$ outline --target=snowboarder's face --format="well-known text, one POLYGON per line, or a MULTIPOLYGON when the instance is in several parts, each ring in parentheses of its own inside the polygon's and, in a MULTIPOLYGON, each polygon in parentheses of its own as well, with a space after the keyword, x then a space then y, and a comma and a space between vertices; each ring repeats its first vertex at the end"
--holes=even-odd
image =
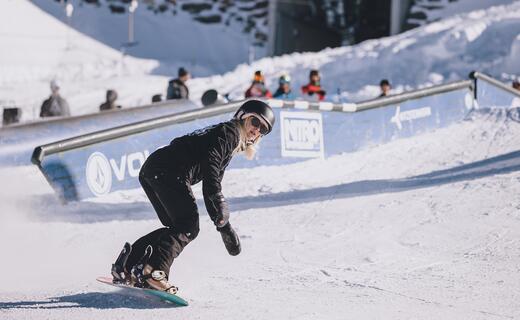
POLYGON ((268 130, 267 127, 262 120, 254 116, 252 116, 247 118, 245 124, 246 124, 245 129, 246 127, 247 140, 250 141, 256 141, 256 139, 262 135, 267 133, 268 130))

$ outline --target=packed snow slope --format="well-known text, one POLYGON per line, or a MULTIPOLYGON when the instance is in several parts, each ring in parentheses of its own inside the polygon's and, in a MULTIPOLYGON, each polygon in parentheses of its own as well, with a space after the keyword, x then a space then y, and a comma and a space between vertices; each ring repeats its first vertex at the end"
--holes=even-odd
MULTIPOLYGON (((409 89, 460 79, 466 79, 470 71, 477 70, 487 73, 508 82, 519 73, 520 65, 517 58, 520 51, 520 1, 507 5, 497 6, 453 16, 396 36, 367 41, 357 45, 325 50, 315 53, 297 53, 278 57, 261 59, 250 64, 241 64, 232 71, 224 74, 201 78, 194 72, 195 78, 189 82, 191 99, 198 102, 203 92, 212 87, 223 93, 230 93, 231 98, 242 98, 255 70, 264 70, 268 87, 275 91, 278 77, 283 73, 291 74, 293 89, 298 93, 300 86, 306 83, 310 68, 319 68, 322 74, 322 83, 332 101, 356 101, 376 97, 379 93, 377 85, 382 78, 388 78, 394 85, 394 93, 409 89)), ((37 119, 41 102, 49 95, 49 81, 55 77, 61 82, 62 94, 69 102, 73 115, 97 112, 107 89, 115 89, 119 94, 119 102, 125 108, 149 103, 153 94, 166 92, 168 77, 154 75, 153 70, 162 62, 157 60, 145 60, 123 55, 117 51, 69 28, 66 23, 46 13, 27 0, 5 0, 0 3, 0 46, 0 100, 9 100, 24 110, 23 120, 37 119)))
MULTIPOLYGON (((174 263, 170 280, 180 287, 180 295, 190 300, 190 307, 177 308, 120 295, 111 288, 95 282, 96 276, 108 274, 110 266, 125 240, 131 241, 159 226, 153 210, 140 190, 117 195, 110 203, 81 203, 62 207, 35 167, 1 170, 4 191, 1 199, 0 251, 5 258, 0 266, 0 319, 124 319, 147 318, 202 319, 514 319, 520 315, 520 203, 517 196, 520 191, 520 124, 503 110, 473 113, 466 121, 422 135, 323 160, 311 160, 291 165, 227 171, 222 189, 231 202, 231 222, 240 234, 243 250, 238 257, 230 257, 207 215, 201 216, 201 232, 174 263)), ((200 198, 200 187, 196 187, 196 196, 200 198)))

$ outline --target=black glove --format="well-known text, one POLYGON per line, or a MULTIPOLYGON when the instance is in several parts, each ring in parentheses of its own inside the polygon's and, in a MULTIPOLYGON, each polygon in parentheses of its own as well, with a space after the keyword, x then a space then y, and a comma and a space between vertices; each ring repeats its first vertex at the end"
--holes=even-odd
POLYGON ((241 251, 241 247, 239 237, 231 226, 229 222, 228 223, 221 227, 217 227, 217 231, 219 231, 221 235, 223 241, 227 250, 230 255, 234 256, 238 255, 241 251))
POLYGON ((222 227, 228 223, 229 217, 229 209, 226 201, 223 195, 220 192, 213 195, 205 197, 204 198, 207 210, 212 220, 217 227, 222 227))

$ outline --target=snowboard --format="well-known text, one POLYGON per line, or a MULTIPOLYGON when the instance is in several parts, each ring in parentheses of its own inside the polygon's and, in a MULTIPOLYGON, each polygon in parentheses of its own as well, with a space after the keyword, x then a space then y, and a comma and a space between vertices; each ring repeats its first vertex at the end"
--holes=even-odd
POLYGON ((111 277, 98 277, 96 280, 102 283, 107 284, 120 289, 125 293, 130 295, 158 300, 169 303, 172 303, 178 306, 188 306, 188 302, 175 294, 171 294, 164 292, 156 290, 143 288, 134 287, 122 284, 117 284, 113 283, 111 277))

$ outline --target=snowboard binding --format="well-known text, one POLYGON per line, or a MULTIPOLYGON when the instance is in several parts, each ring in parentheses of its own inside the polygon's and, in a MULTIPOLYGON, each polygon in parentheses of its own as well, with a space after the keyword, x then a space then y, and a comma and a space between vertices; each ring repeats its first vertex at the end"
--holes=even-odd
POLYGON ((131 285, 132 281, 130 272, 125 269, 125 266, 132 249, 131 245, 127 242, 126 242, 118 257, 112 266, 111 270, 111 274, 113 278, 113 284, 122 284, 131 285))
POLYGON ((148 245, 146 249, 144 254, 137 264, 132 268, 131 273, 132 276, 135 280, 134 287, 151 289, 155 290, 162 291, 172 294, 177 294, 178 288, 170 284, 168 280, 167 276, 165 272, 161 270, 155 270, 147 263, 150 258, 152 254, 153 250, 152 246, 148 245))

